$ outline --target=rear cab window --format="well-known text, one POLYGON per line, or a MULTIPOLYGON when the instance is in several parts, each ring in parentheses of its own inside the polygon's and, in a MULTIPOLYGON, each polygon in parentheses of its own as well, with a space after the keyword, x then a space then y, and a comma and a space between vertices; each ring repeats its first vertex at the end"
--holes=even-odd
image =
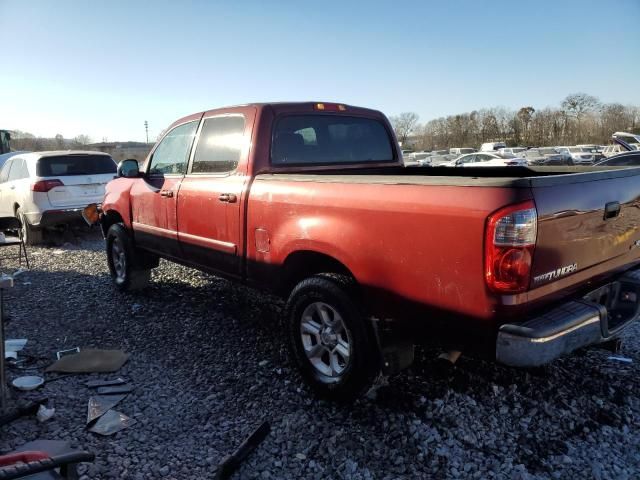
POLYGON ((66 155, 42 157, 37 161, 36 168, 36 175, 40 177, 53 177, 81 175, 115 174, 117 169, 116 164, 110 156, 106 155, 78 154, 66 155))
POLYGON ((271 164, 277 166, 302 165, 329 165, 363 163, 380 163, 396 161, 391 137, 384 124, 379 120, 368 118, 343 115, 321 114, 284 115, 275 123, 271 149, 271 164))

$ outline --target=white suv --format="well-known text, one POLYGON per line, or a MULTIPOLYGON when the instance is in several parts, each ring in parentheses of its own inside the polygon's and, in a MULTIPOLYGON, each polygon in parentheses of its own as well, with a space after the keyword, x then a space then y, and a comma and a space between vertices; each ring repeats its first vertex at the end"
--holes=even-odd
POLYGON ((67 223, 72 220, 81 218, 82 208, 91 203, 101 203, 104 195, 106 183, 113 179, 116 173, 117 166, 110 155, 101 152, 85 151, 52 151, 48 152, 22 153, 9 158, 0 171, 0 216, 17 216, 23 224, 23 234, 27 243, 32 244, 41 242, 43 228, 67 223))

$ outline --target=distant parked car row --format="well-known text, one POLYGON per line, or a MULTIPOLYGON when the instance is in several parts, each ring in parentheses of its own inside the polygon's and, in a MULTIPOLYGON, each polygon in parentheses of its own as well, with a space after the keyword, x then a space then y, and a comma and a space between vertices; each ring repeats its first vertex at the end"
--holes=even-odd
MULTIPOLYGON (((640 136, 623 132, 615 132, 613 136, 614 144, 607 146, 585 144, 570 146, 540 147, 507 147, 504 142, 491 142, 483 143, 478 153, 474 148, 464 147, 457 147, 446 150, 422 151, 417 152, 409 151, 403 151, 406 166, 509 166, 520 165, 543 166, 584 166, 600 164, 603 159, 619 155, 623 152, 632 151, 640 151, 640 136)), ((632 156, 620 161, 631 162, 632 156)))

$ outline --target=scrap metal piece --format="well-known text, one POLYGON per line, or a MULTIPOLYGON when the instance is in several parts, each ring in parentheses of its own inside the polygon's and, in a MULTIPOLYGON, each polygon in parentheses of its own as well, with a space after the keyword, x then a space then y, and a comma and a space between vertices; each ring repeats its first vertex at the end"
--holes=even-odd
POLYGON ((123 379, 119 377, 111 380, 92 380, 88 381, 85 385, 89 388, 94 388, 106 386, 110 386, 121 385, 127 382, 123 379))
POLYGON ((106 436, 116 433, 136 423, 135 420, 121 413, 114 410, 109 410, 97 420, 95 424, 88 430, 91 432, 106 436))
POLYGON ((240 465, 243 460, 249 456, 252 452, 267 436, 270 432, 270 422, 264 421, 244 440, 234 452, 223 458, 222 462, 218 465, 216 474, 214 478, 218 480, 228 479, 240 465))
POLYGON ((80 352, 80 348, 78 347, 74 347, 76 348, 67 349, 56 352, 56 356, 58 360, 67 355, 70 355, 75 354, 80 352))
POLYGON ((113 395, 101 396, 99 395, 90 397, 88 405, 87 418, 87 425, 101 417, 126 397, 126 393, 122 395, 113 395))
POLYGON ((125 394, 130 393, 134 390, 134 387, 130 385, 120 385, 116 386, 106 386, 97 388, 97 393, 100 395, 125 394))
POLYGON ((130 356, 121 350, 82 349, 79 353, 64 356, 46 369, 47 372, 78 373, 110 373, 117 372, 124 364, 130 356))

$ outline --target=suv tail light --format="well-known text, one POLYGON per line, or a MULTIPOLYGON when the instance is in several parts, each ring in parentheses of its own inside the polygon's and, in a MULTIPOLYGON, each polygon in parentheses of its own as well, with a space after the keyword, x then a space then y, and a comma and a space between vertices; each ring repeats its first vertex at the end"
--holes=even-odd
POLYGON ((526 291, 529 286, 531 269, 537 234, 537 212, 533 200, 506 207, 489 216, 487 223, 485 243, 485 278, 488 286, 491 290, 502 293, 516 293, 526 291))
POLYGON ((58 179, 53 179, 49 180, 41 180, 36 182, 31 185, 31 190, 35 192, 47 192, 56 187, 60 186, 64 186, 63 182, 58 179))

